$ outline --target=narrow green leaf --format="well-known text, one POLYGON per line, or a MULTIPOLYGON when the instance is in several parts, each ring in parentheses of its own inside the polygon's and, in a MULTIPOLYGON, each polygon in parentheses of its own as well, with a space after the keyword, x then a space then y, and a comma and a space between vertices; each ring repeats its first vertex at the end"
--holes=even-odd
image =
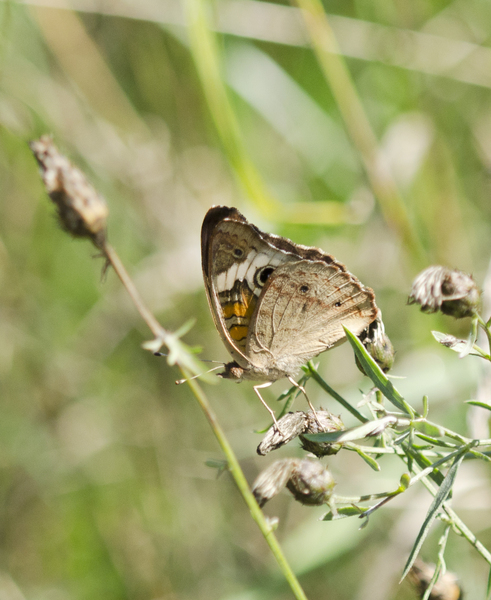
POLYGON ((367 422, 369 419, 362 414, 325 382, 323 378, 319 375, 315 367, 311 361, 309 361, 306 366, 311 377, 330 395, 356 418, 361 422, 367 422))
POLYGON ((409 556, 402 575, 401 581, 406 577, 418 555, 424 541, 429 532, 430 527, 441 509, 443 504, 451 491, 459 467, 467 450, 464 450, 461 454, 456 457, 452 465, 449 469, 428 511, 427 515, 414 544, 409 556))
POLYGON ((417 431, 431 437, 436 438, 443 437, 444 433, 442 429, 435 425, 424 420, 414 420, 411 424, 417 431))
POLYGON ((457 338, 454 336, 437 331, 431 331, 432 334, 436 341, 455 352, 460 353, 465 349, 466 345, 466 341, 462 339, 457 338))
POLYGON ((487 410, 491 410, 491 405, 488 404, 480 401, 472 400, 467 400, 469 401, 465 401, 465 403, 471 405, 480 407, 487 410))
POLYGON ((459 358, 463 358, 470 354, 472 350, 477 339, 478 329, 478 320, 477 316, 472 318, 471 327, 468 338, 466 342, 465 348, 463 349, 459 355, 459 358))
POLYGON ((196 318, 190 318, 177 329, 174 333, 174 334, 177 338, 181 338, 182 337, 190 331, 194 326, 196 322, 196 318))
POLYGON ((473 339, 474 333, 472 330, 468 340, 464 340, 451 335, 436 331, 431 331, 434 338, 442 345, 459 354, 459 357, 463 358, 468 355, 478 356, 489 359, 489 355, 476 345, 475 344, 475 338, 471 345, 469 340, 473 339))
POLYGON ((366 510, 355 506, 347 506, 343 507, 337 509, 337 513, 335 516, 331 510, 323 516, 321 520, 324 521, 332 521, 344 518, 355 516, 362 516, 365 511, 366 510))
POLYGON ((304 437, 312 441, 321 442, 339 442, 341 443, 378 435, 384 431, 389 426, 397 423, 397 418, 391 415, 389 415, 378 420, 369 421, 359 426, 337 431, 315 434, 304 434, 304 437))
POLYGON ((428 397, 429 396, 423 396, 423 417, 426 418, 427 418, 429 410, 428 397))
POLYGON ((403 491, 407 490, 410 484, 411 478, 410 474, 408 473, 403 473, 403 474, 400 479, 400 487, 403 491))
POLYGON ((434 446, 437 446, 447 448, 456 448, 456 445, 452 443, 447 442, 418 432, 417 435, 418 438, 423 440, 434 446))
POLYGON ((488 577, 487 587, 486 596, 486 600, 491 600, 491 568, 488 577))
MULTIPOLYGON (((413 461, 417 463, 422 469, 426 469, 427 467, 432 466, 432 462, 426 457, 418 452, 417 449, 411 447, 407 445, 405 448, 406 453, 411 457, 413 461)), ((439 486, 443 483, 444 477, 442 473, 438 469, 434 469, 428 476, 439 486)))
POLYGON ((408 414, 412 417, 414 413, 413 409, 409 406, 401 395, 389 380, 384 372, 380 368, 366 350, 360 340, 350 330, 343 326, 348 340, 352 347, 364 371, 374 384, 384 395, 392 403, 400 410, 408 414))
POLYGON ((372 469, 378 472, 381 470, 380 466, 376 460, 364 452, 358 447, 357 448, 354 444, 353 448, 357 453, 372 469))

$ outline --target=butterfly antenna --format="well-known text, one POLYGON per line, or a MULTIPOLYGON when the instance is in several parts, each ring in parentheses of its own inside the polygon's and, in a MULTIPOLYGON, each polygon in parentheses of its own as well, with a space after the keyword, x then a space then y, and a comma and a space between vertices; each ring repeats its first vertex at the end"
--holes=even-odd
MULTIPOLYGON (((223 362, 219 361, 212 360, 208 359, 198 359, 202 362, 206 362, 218 364, 223 366, 224 364, 223 362)), ((163 356, 170 356, 166 353, 158 352, 153 352, 154 356, 162 357, 163 356)))
MULTIPOLYGON (((189 378, 180 379, 175 381, 175 384, 178 385, 182 384, 193 379, 195 379, 201 377, 201 376, 221 368, 223 368, 223 363, 220 363, 220 365, 209 370, 205 372, 201 373, 189 378)), ((218 362, 216 361, 207 361, 210 362, 218 362)))

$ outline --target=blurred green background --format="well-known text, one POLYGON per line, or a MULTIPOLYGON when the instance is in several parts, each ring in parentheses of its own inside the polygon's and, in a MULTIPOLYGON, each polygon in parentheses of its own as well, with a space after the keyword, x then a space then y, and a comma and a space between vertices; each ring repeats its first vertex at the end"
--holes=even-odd
MULTIPOLYGON (((291 598, 265 543, 229 477, 204 465, 208 459, 222 459, 218 445, 186 386, 173 385, 180 373, 140 347, 151 337, 112 271, 101 281, 101 264, 89 243, 71 240, 57 225, 27 142, 47 132, 109 201, 109 235, 147 303, 167 329, 175 329, 191 318, 197 322, 184 341, 203 347, 202 358, 228 361, 209 313, 201 279, 199 237, 203 215, 213 203, 236 206, 259 227, 331 252, 374 291, 396 351, 396 385, 418 409, 423 394, 430 395, 430 418, 468 435, 488 437, 487 416, 462 404, 475 396, 490 402, 490 374, 472 357, 462 361, 432 340, 431 328, 466 337, 469 322, 423 315, 405 302, 417 270, 436 262, 471 272, 483 287, 491 250, 491 3, 474 0, 326 0, 324 5, 367 115, 396 182, 421 249, 419 257, 404 244, 399 231, 384 218, 330 88, 309 45, 298 7, 250 0, 227 0, 208 5, 222 63, 220 83, 214 82, 205 41, 186 27, 198 5, 182 6, 177 0, 100 3, 88 0, 0 2, 0 597, 11 600, 154 599, 246 600, 291 598), (227 89, 238 130, 216 129, 225 113, 210 112, 202 82, 212 90, 227 89), (234 154, 234 139, 241 140, 240 157, 251 164, 266 196, 246 194, 247 176, 234 154)), ((417 485, 374 515, 361 532, 358 521, 318 522, 325 510, 301 507, 284 493, 265 507, 265 513, 281 518, 277 534, 310 600, 404 600, 416 597, 407 582, 397 585, 401 571, 432 498, 417 485)), ((250 481, 273 459, 302 454, 294 444, 272 456, 257 458, 258 431, 269 422, 250 385, 221 381, 205 388, 250 481)), ((491 543, 491 493, 489 468, 470 462, 460 469, 453 504, 458 513, 486 546, 491 543)), ((328 461, 342 495, 375 493, 395 488, 404 469, 400 461, 384 459, 381 473, 375 473, 357 456, 343 452, 328 461)), ((356 404, 371 387, 357 370, 347 344, 320 357, 320 372, 336 390, 356 404)), ((463 541, 450 534, 447 566, 459 574, 469 598, 483 598, 487 573, 484 561, 463 541)), ((307 386, 314 404, 341 413, 340 407, 311 383, 307 386)), ((422 557, 435 561, 441 527, 437 525, 423 547, 422 557)), ((286 386, 281 381, 264 395, 271 402, 286 386)))

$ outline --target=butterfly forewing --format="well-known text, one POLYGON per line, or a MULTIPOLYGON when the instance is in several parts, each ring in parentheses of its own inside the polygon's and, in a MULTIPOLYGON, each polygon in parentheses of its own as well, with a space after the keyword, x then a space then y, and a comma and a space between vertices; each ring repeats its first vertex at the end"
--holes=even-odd
POLYGON ((263 240, 257 229, 245 221, 238 211, 214 223, 213 231, 204 249, 208 262, 208 295, 217 326, 232 356, 245 367, 249 362, 245 356, 247 339, 250 331, 250 322, 260 294, 269 276, 277 266, 296 259, 292 255, 277 249, 263 240))

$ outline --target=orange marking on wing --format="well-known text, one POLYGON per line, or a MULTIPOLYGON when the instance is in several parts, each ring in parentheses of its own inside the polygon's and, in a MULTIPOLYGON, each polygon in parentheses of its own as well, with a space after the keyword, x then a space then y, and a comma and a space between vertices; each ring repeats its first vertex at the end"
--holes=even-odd
POLYGON ((224 318, 227 319, 234 316, 241 317, 247 316, 248 306, 238 302, 234 302, 232 303, 230 302, 223 305, 222 307, 224 318))
POLYGON ((247 336, 248 328, 247 326, 239 325, 233 325, 229 330, 230 335, 233 340, 239 343, 240 341, 245 340, 247 336))
POLYGON ((245 302, 227 302, 222 305, 222 309, 224 318, 228 319, 232 317, 243 317, 250 318, 253 314, 256 303, 255 296, 251 295, 245 302))

